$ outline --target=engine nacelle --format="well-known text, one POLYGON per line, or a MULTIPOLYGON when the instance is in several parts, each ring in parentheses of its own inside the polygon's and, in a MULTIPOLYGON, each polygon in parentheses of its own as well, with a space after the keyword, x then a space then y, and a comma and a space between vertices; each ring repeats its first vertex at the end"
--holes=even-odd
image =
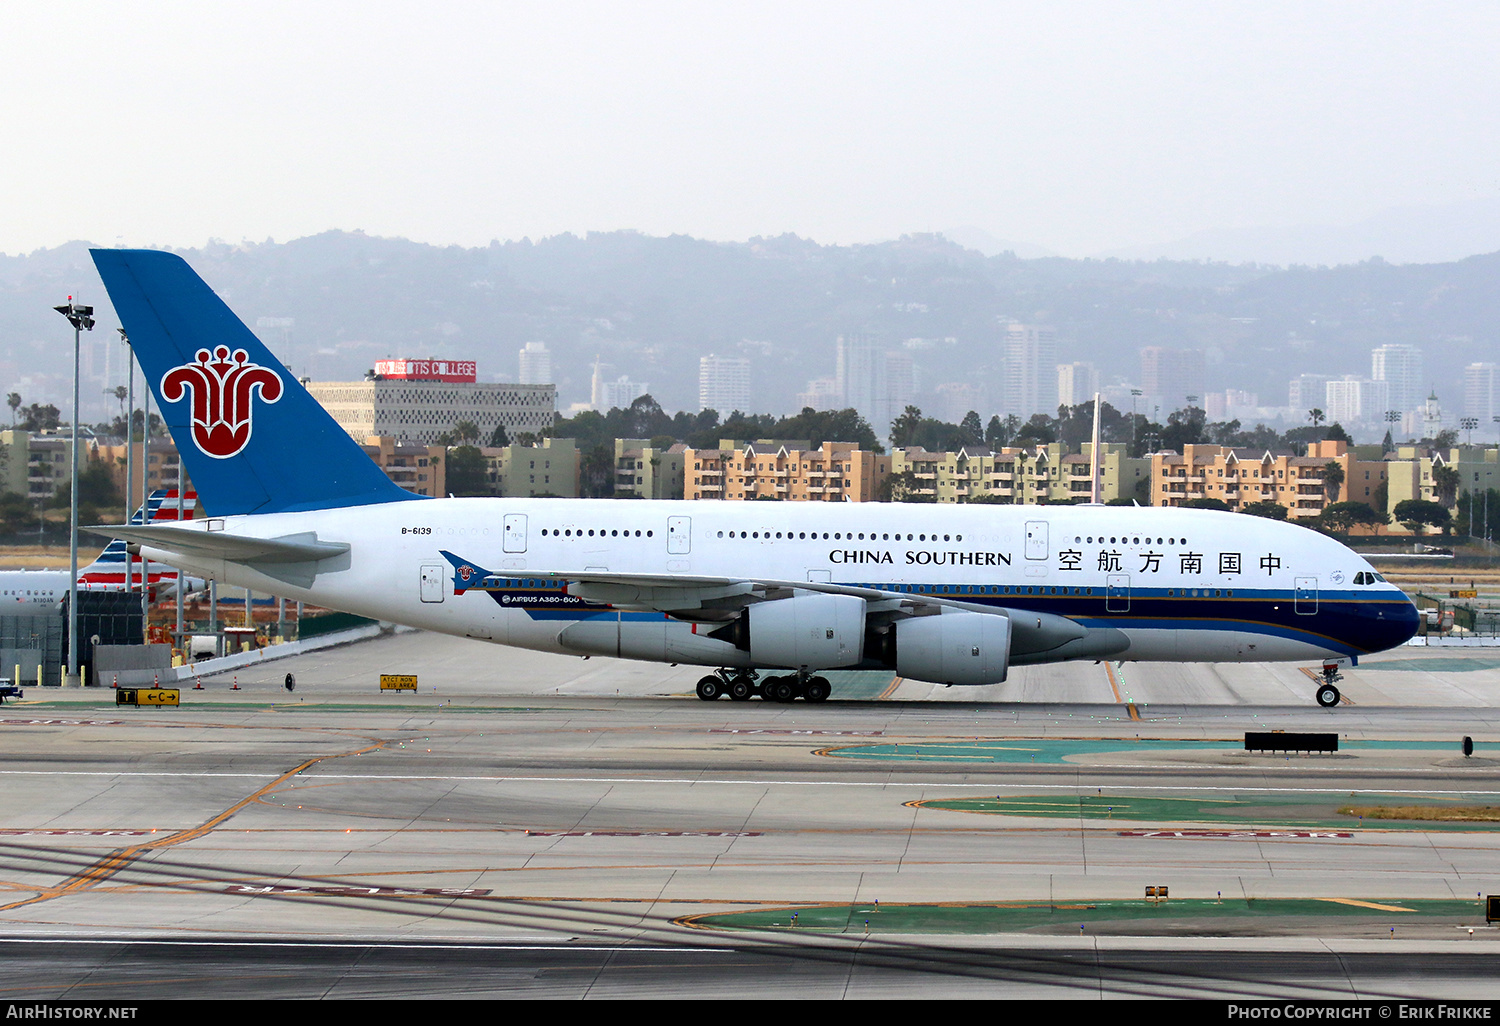
POLYGON ((958 612, 907 618, 895 624, 896 669, 900 676, 934 683, 964 685, 999 684, 1006 679, 1010 653, 1012 626, 1009 616, 968 612, 958 612))
POLYGON ((862 661, 866 611, 865 600, 856 596, 812 594, 754 604, 746 609, 746 623, 751 661, 755 666, 824 669, 855 665, 862 661))

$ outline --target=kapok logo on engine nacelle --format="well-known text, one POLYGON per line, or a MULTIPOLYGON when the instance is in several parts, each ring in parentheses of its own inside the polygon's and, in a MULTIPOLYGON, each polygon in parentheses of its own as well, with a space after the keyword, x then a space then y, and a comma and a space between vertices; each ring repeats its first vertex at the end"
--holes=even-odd
POLYGON ((251 440, 253 395, 258 390, 262 401, 276 403, 285 389, 280 377, 270 369, 250 362, 246 349, 236 349, 231 356, 229 347, 220 345, 211 353, 206 349, 197 350, 196 362, 169 369, 161 380, 160 391, 165 403, 178 403, 191 393, 192 438, 196 447, 206 455, 221 460, 242 452, 251 440))

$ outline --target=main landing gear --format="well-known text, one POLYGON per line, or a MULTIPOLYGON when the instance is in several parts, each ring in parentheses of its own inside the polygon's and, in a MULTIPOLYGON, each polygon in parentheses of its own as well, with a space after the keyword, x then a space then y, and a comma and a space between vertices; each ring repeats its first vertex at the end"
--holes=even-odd
POLYGON ((755 670, 734 670, 722 668, 700 679, 696 687, 697 696, 704 701, 713 701, 726 694, 734 701, 745 701, 758 696, 764 700, 789 703, 800 697, 808 702, 819 703, 826 701, 831 693, 831 685, 825 677, 808 675, 804 670, 794 674, 767 677, 759 680, 755 670))
POLYGON ((1340 700, 1340 691, 1334 684, 1343 678, 1336 663, 1325 663, 1322 668, 1323 683, 1317 688, 1316 699, 1319 705, 1326 708, 1330 708, 1337 705, 1340 700))

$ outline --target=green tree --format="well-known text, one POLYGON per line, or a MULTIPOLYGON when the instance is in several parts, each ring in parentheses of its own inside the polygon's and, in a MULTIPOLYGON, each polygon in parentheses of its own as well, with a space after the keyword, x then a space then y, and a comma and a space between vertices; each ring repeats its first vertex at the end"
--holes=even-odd
POLYGON ((901 414, 892 421, 889 433, 892 445, 897 448, 904 448, 916 445, 916 438, 923 419, 921 409, 913 405, 907 405, 901 414))
POLYGON ((1324 492, 1330 502, 1336 503, 1345 480, 1345 474, 1342 464, 1336 461, 1328 461, 1324 467, 1324 492))
POLYGON ((1432 469, 1434 486, 1438 494, 1438 501, 1443 507, 1452 508, 1456 500, 1456 496, 1460 483, 1460 476, 1457 470, 1450 466, 1439 466, 1432 469))
POLYGON ((487 477, 487 464, 479 449, 471 445, 460 445, 447 450, 446 490, 452 496, 482 496, 491 494, 487 477))
POLYGON ((1318 518, 1318 526, 1331 533, 1347 534, 1354 525, 1372 526, 1384 522, 1384 517, 1373 509, 1368 503, 1347 501, 1332 504, 1323 509, 1318 518))
POLYGON ((914 470, 909 469, 901 472, 889 474, 880 485, 879 496, 881 501, 912 503, 932 503, 937 501, 935 493, 931 495, 920 494, 919 490, 924 483, 918 478, 914 470))
POLYGON ((1451 522, 1451 514, 1448 508, 1438 503, 1417 499, 1409 499, 1397 503, 1392 513, 1393 518, 1414 533, 1420 533, 1421 528, 1428 526, 1440 527, 1446 535, 1451 522))
POLYGON ((1286 507, 1273 500, 1266 499, 1242 505, 1239 512, 1264 518, 1285 521, 1289 515, 1286 507))

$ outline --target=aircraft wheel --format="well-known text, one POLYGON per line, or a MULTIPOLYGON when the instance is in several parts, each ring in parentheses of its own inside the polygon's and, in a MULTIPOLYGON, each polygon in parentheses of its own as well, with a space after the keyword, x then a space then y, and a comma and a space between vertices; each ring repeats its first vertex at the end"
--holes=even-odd
POLYGON ((782 703, 790 703, 796 700, 797 694, 797 689, 794 679, 786 677, 775 678, 769 689, 771 697, 776 701, 782 703))
POLYGON ((754 695, 754 687, 747 679, 737 678, 730 683, 729 690, 729 695, 732 701, 740 702, 747 701, 754 695))
POLYGON ((1335 706, 1339 703, 1340 697, 1340 693, 1336 686, 1329 684, 1324 684, 1318 690, 1316 696, 1319 705, 1326 708, 1335 706))
POLYGON ((823 677, 813 677, 807 682, 804 695, 806 702, 819 703, 826 701, 831 693, 831 684, 823 677))
POLYGON ((698 697, 705 701, 715 701, 725 690, 719 678, 715 676, 706 676, 697 683, 696 690, 698 697))

